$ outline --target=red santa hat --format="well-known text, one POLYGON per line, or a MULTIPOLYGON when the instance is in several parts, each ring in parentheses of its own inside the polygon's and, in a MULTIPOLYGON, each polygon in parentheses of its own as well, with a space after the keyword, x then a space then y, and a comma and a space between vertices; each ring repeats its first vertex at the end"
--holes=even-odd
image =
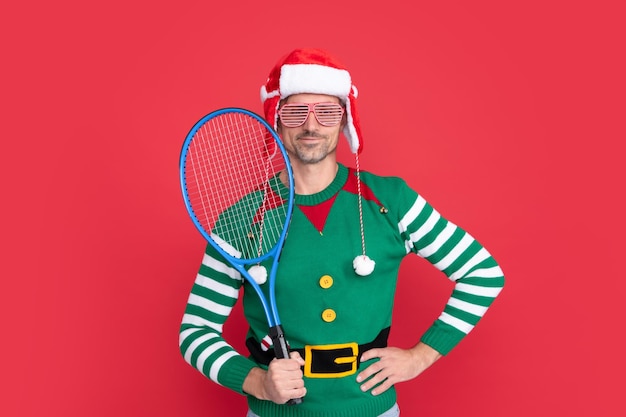
POLYGON ((296 49, 282 58, 271 71, 265 85, 261 86, 261 100, 264 106, 265 118, 276 130, 277 126, 277 114, 280 101, 291 95, 304 93, 329 95, 338 97, 346 107, 347 122, 343 132, 348 141, 352 153, 357 154, 361 152, 363 144, 358 116, 355 105, 358 92, 352 81, 350 74, 341 63, 324 51, 319 49, 296 49))

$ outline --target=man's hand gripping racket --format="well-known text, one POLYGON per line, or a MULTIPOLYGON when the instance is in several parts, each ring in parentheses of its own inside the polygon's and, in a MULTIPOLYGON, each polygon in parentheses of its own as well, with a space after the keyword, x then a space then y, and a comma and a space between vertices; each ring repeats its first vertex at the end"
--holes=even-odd
MULTIPOLYGON (((276 132, 259 116, 246 110, 234 108, 226 108, 208 114, 196 123, 186 137, 180 157, 180 176, 182 192, 187 209, 195 225, 204 237, 244 278, 255 290, 264 309, 277 358, 289 358, 289 352, 277 310, 275 298, 275 279, 280 256, 293 210, 294 192, 293 176, 287 154, 276 132), (264 295, 261 286, 267 279, 269 300, 264 295), (269 274, 261 262, 271 259, 271 267, 269 274)), ((292 404, 298 404, 303 400, 299 398, 288 401, 292 404)))

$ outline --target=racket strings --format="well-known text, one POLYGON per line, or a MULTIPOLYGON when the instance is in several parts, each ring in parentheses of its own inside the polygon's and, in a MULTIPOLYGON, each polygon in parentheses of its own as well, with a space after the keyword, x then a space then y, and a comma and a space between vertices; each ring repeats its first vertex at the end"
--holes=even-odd
POLYGON ((287 215, 286 201, 281 197, 281 190, 285 189, 279 178, 279 174, 286 167, 282 152, 277 152, 273 137, 261 123, 242 113, 225 113, 206 122, 196 133, 190 145, 185 166, 189 199, 194 213, 206 232, 214 234, 226 251, 238 257, 252 259, 268 252, 279 240, 287 215))
POLYGON ((268 185, 271 165, 269 163, 270 158, 266 164, 266 170, 265 175, 266 181, 263 193, 263 203, 261 207, 260 215, 261 217, 260 221, 259 238, 257 247, 258 249, 257 253, 257 257, 261 256, 263 252, 263 228, 265 216, 267 209, 267 203, 269 200, 268 198, 270 194, 271 190, 268 185))

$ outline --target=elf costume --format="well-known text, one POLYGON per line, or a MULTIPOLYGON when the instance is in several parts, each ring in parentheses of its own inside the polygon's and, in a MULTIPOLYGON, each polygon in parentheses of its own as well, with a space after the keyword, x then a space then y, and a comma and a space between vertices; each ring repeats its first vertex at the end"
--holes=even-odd
MULTIPOLYGON (((454 289, 443 312, 420 339, 445 356, 476 325, 500 291, 504 282, 503 273, 491 255, 469 234, 443 217, 420 195, 399 178, 379 176, 358 170, 358 156, 356 170, 340 164, 334 181, 324 190, 312 195, 296 195, 294 211, 276 279, 277 306, 290 349, 299 351, 305 360, 304 370, 307 393, 301 405, 281 405, 247 396, 250 409, 261 417, 299 416, 304 417, 377 417, 396 403, 396 391, 392 388, 377 396, 361 391, 355 376, 372 362, 360 363, 361 354, 368 349, 387 345, 398 273, 402 260, 409 254, 416 254, 430 262, 454 283, 454 289)), ((186 361, 212 380, 242 394, 243 381, 254 366, 266 368, 273 355, 264 312, 256 293, 211 245, 207 245, 203 261, 190 294, 180 330, 180 349, 186 361), (248 356, 240 355, 222 336, 222 328, 241 292, 249 328, 247 338, 248 356)), ((290 95, 305 92, 336 95, 347 106, 348 122, 344 132, 356 156, 363 146, 355 110, 356 91, 346 70, 321 51, 299 50, 284 58, 272 72, 262 92, 267 120, 276 126, 277 101, 290 95)))

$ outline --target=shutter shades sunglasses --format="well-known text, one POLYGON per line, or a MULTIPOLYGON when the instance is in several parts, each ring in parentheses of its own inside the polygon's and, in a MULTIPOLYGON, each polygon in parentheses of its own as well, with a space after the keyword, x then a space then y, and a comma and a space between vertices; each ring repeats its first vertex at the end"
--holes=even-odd
POLYGON ((287 127, 299 127, 305 123, 312 110, 316 119, 321 125, 329 127, 334 126, 340 123, 342 119, 345 110, 340 104, 329 102, 321 102, 319 103, 289 103, 282 106, 278 111, 281 123, 287 127))

